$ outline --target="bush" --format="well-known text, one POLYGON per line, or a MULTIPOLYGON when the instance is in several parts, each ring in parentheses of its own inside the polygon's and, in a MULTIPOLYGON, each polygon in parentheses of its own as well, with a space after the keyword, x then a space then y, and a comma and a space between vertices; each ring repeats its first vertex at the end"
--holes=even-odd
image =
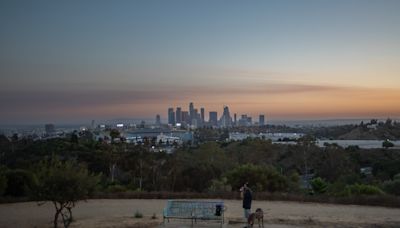
POLYGON ((113 185, 109 185, 106 190, 106 192, 113 193, 126 192, 127 190, 127 188, 125 186, 117 184, 113 185))
POLYGON ((5 171, 5 169, 2 169, 0 166, 0 196, 2 196, 6 190, 7 188, 7 177, 5 171))
POLYGON ((326 192, 328 188, 328 183, 321 178, 319 177, 314 179, 310 182, 313 192, 316 194, 322 194, 326 192))
POLYGON ((383 183, 383 187, 384 191, 390 194, 396 195, 399 196, 400 194, 400 180, 396 180, 392 181, 386 181, 383 183))
POLYGON ((134 215, 135 218, 143 218, 143 214, 141 212, 137 211, 136 211, 134 215))
POLYGON ((218 179, 213 179, 211 182, 211 186, 209 188, 209 192, 227 192, 232 190, 232 187, 227 183, 227 179, 225 176, 224 178, 218 179))
POLYGON ((369 185, 359 184, 355 184, 353 185, 347 185, 344 191, 344 195, 346 196, 350 196, 369 195, 383 195, 384 193, 381 189, 375 186, 369 185))
POLYGON ((294 192, 299 192, 301 191, 300 186, 300 177, 298 173, 297 172, 293 172, 289 174, 288 179, 288 187, 289 192, 296 193, 294 192))
POLYGON ((36 179, 34 174, 30 172, 25 170, 18 169, 16 170, 8 170, 5 174, 7 181, 6 187, 5 190, 5 195, 8 195, 16 197, 20 197, 27 196, 30 194, 33 187, 35 185, 36 179))
MULTIPOLYGON (((395 195, 400 196, 400 179, 398 178, 396 178, 392 181, 386 181, 383 183, 383 187, 384 191, 390 194, 391 194, 395 195)), ((396 176, 398 176, 397 174, 396 176)))

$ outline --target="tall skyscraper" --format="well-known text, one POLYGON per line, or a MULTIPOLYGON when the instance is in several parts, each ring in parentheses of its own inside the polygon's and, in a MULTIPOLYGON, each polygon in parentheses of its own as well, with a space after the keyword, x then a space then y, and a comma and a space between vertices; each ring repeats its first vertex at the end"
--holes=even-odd
POLYGON ((265 124, 265 116, 263 115, 259 115, 259 124, 260 126, 264 126, 265 124))
POLYGON ((182 111, 182 121, 186 123, 187 125, 189 123, 190 119, 190 117, 188 111, 182 111))
POLYGON ((182 121, 182 114, 181 107, 177 107, 176 110, 176 120, 175 118, 176 122, 177 123, 181 123, 182 121))
POLYGON ((158 115, 157 113, 156 118, 155 124, 157 125, 161 125, 161 121, 159 113, 158 115))
POLYGON ((205 109, 203 107, 199 110, 201 111, 200 115, 202 123, 206 122, 205 121, 205 109))
POLYGON ((231 118, 228 106, 224 106, 224 109, 223 114, 220 120, 222 128, 223 127, 231 127, 232 125, 232 118, 231 118))
POLYGON ((173 108, 169 108, 168 111, 168 124, 175 125, 175 115, 174 110, 173 108))
POLYGON ((217 112, 215 111, 210 111, 209 114, 209 122, 212 126, 216 126, 218 125, 218 121, 217 112))
POLYGON ((194 106, 193 102, 190 102, 189 107, 189 117, 190 121, 189 119, 189 124, 192 124, 192 120, 194 117, 194 106))
POLYGON ((237 123, 237 115, 238 114, 234 113, 234 124, 236 127, 237 123))
POLYGON ((193 111, 193 115, 191 120, 191 124, 196 127, 198 127, 200 120, 199 122, 200 116, 197 109, 194 109, 193 111))

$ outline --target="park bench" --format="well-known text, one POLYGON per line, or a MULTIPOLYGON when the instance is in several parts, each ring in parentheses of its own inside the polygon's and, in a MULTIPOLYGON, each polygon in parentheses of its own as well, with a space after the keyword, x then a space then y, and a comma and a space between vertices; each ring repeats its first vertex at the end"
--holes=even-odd
POLYGON ((224 211, 227 209, 224 205, 223 201, 198 201, 176 200, 168 200, 167 205, 164 209, 163 214, 163 221, 165 225, 165 220, 169 221, 170 218, 177 219, 191 219, 192 225, 198 221, 196 220, 216 220, 220 222, 222 227, 224 220, 224 211))

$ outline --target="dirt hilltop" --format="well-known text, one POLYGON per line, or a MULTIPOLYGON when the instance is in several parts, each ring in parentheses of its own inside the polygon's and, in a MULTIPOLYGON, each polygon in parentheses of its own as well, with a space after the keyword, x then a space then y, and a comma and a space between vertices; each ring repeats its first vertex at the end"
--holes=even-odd
MULTIPOLYGON (((262 208, 265 213, 265 223, 267 227, 382 227, 400 227, 400 208, 392 208, 368 206, 342 205, 273 201, 253 201, 253 209, 262 208)), ((102 200, 90 200, 86 202, 79 202, 73 212, 75 220, 70 227, 137 227, 159 227, 162 222, 162 212, 167 200, 111 199, 104 199, 102 200), (141 212, 145 217, 141 219, 134 219, 135 212, 141 212), (157 219, 150 218, 155 214, 157 219)), ((0 204, 0 227, 51 227, 51 222, 54 212, 51 203, 40 206, 33 202, 25 202, 27 203, 0 204)), ((224 200, 227 210, 225 214, 227 222, 223 227, 242 227, 242 209, 240 200, 224 200)), ((163 227, 190 227, 190 221, 174 220, 163 227)), ((195 227, 219 227, 218 224, 199 221, 195 227)))

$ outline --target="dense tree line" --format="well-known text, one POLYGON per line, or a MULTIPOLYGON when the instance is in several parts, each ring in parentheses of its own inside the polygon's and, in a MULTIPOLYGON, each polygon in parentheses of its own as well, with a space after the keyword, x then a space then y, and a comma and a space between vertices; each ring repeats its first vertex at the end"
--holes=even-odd
POLYGON ((343 148, 333 144, 322 148, 315 146, 311 137, 301 140, 295 145, 284 145, 274 144, 269 141, 257 139, 250 139, 238 142, 209 142, 194 146, 183 147, 171 154, 163 152, 152 152, 148 146, 128 144, 122 142, 109 144, 92 140, 84 137, 76 138, 73 134, 70 138, 41 141, 34 141, 27 139, 19 139, 10 140, 4 136, 0 136, 1 151, 0 156, 1 167, 0 172, 0 189, 4 195, 21 196, 27 196, 33 184, 35 165, 54 156, 58 157, 63 161, 75 161, 80 164, 84 164, 89 172, 100 176, 98 191, 108 192, 121 191, 170 191, 174 192, 187 191, 200 192, 236 190, 246 180, 256 191, 285 192, 303 192, 301 175, 310 174, 315 178, 319 178, 328 185, 330 193, 335 194, 343 192, 346 186, 359 184, 375 186, 389 193, 397 194, 394 186, 398 186, 399 180, 395 178, 400 172, 400 151, 383 149, 365 150, 354 147, 343 148), (363 167, 372 167, 372 174, 364 174, 359 171, 363 167))

